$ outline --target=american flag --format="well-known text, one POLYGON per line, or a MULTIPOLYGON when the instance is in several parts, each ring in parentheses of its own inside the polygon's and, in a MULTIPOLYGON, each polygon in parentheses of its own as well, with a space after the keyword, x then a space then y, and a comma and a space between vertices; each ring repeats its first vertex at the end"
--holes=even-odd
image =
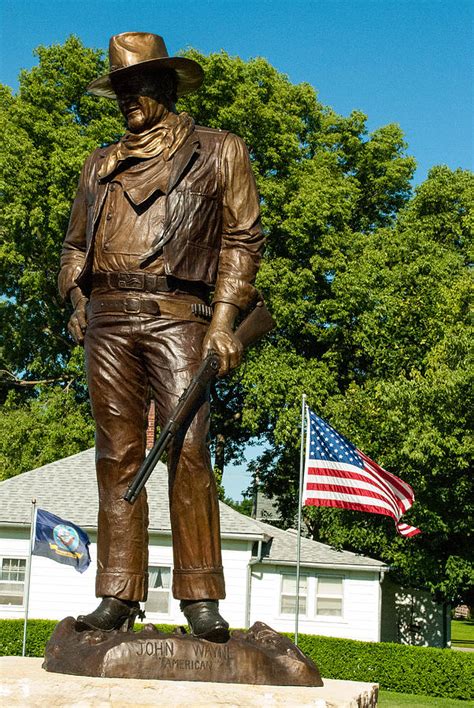
POLYGON ((410 537, 420 533, 419 529, 404 523, 400 523, 401 516, 413 505, 414 497, 413 489, 399 478, 385 470, 358 449, 347 439, 307 407, 307 431, 305 468, 302 499, 304 506, 328 506, 386 515, 394 519, 397 530, 402 536, 410 537))

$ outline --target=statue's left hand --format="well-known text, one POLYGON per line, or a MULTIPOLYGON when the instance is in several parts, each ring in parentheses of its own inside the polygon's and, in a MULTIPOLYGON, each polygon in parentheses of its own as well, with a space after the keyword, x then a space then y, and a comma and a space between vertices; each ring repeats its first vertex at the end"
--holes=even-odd
POLYGON ((233 323, 238 313, 238 308, 231 304, 225 303, 216 303, 214 310, 214 314, 208 331, 203 342, 203 354, 204 358, 210 351, 215 351, 219 357, 220 365, 218 375, 223 376, 240 364, 243 353, 243 347, 238 338, 234 335, 233 328, 233 323))
POLYGON ((74 311, 68 322, 68 331, 76 343, 82 346, 84 342, 84 336, 87 326, 87 311, 86 311, 88 300, 82 293, 79 288, 75 288, 70 295, 72 303, 74 307, 74 311))

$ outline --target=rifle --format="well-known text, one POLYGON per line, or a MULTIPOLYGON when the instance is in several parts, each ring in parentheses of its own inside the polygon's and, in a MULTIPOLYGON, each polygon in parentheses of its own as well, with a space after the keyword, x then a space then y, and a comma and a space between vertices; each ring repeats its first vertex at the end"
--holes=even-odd
MULTIPOLYGON (((143 462, 123 498, 130 504, 134 503, 146 483, 152 472, 178 431, 194 414, 196 405, 219 370, 219 358, 216 352, 211 351, 206 357, 189 385, 180 397, 177 405, 170 418, 162 429, 159 437, 143 462)), ((257 342, 263 336, 274 328, 275 323, 264 303, 261 299, 253 309, 244 319, 235 331, 235 335, 246 348, 257 342)))

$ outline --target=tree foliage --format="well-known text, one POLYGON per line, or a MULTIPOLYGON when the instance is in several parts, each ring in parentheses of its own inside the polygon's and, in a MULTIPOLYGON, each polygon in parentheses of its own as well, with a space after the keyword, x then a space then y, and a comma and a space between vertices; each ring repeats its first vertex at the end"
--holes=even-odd
MULTIPOLYGON (((228 129, 242 136, 248 145, 261 197, 267 250, 258 280, 278 326, 247 358, 243 367, 216 386, 213 427, 218 477, 227 461, 241 457, 247 440, 258 436, 267 448, 256 464, 265 492, 276 496, 286 524, 292 523, 296 509, 301 394, 306 392, 310 405, 379 462, 414 485, 417 501, 409 520, 423 529, 423 534, 408 542, 395 536, 393 525, 386 518, 328 509, 313 509, 305 514, 308 527, 317 539, 376 556, 396 567, 402 580, 422 584, 450 598, 473 584, 468 542, 471 491, 468 467, 472 450, 469 436, 470 344, 468 319, 470 243, 473 225, 473 175, 438 166, 412 196, 410 185, 415 166, 398 125, 392 124, 368 133, 365 116, 357 110, 344 118, 320 103, 310 84, 294 85, 261 57, 247 62, 223 52, 204 56, 191 49, 187 54, 202 64, 207 76, 202 90, 181 100, 178 108, 189 111, 199 124, 228 129)), ((106 71, 102 52, 85 48, 77 37, 70 37, 64 44, 38 48, 39 66, 21 74, 19 94, 0 88, 0 121, 4 138, 0 150, 0 270, 4 409, 2 416, 4 474, 13 474, 91 443, 81 353, 65 336, 66 309, 55 294, 58 257, 80 168, 86 155, 97 145, 114 140, 124 128, 114 102, 85 95, 86 83, 106 71), (29 419, 37 443, 28 447, 22 435, 29 419), (46 440, 49 429, 62 431, 62 435, 46 440)))
MULTIPOLYGON (((410 483, 415 490, 417 502, 408 518, 424 532, 410 542, 395 536, 392 521, 379 517, 331 509, 311 509, 304 513, 310 530, 317 539, 382 558, 396 570, 402 581, 425 586, 452 600, 463 593, 467 599, 474 580, 472 566, 472 406, 472 325, 468 316, 472 289, 469 249, 473 215, 474 175, 441 167, 433 169, 412 200, 401 210, 395 223, 366 233, 353 233, 348 258, 335 265, 326 297, 320 299, 307 319, 321 317, 307 344, 318 351, 316 362, 302 339, 269 349, 273 372, 254 391, 253 417, 265 407, 264 419, 270 433, 271 447, 257 463, 266 491, 277 495, 286 523, 294 521, 298 460, 298 409, 287 405, 289 389, 294 397, 306 390, 310 404, 375 460, 410 483), (275 424, 266 417, 277 410, 275 424)), ((259 379, 264 380, 265 360, 260 361, 259 379)))
POLYGON ((94 436, 94 426, 86 403, 79 403, 72 389, 66 390, 56 387, 50 390, 39 389, 36 396, 23 401, 11 390, 0 412, 0 481, 22 472, 79 452, 93 444, 94 436))
POLYGON ((101 105, 90 96, 84 94, 84 87, 93 75, 104 72, 105 65, 100 52, 85 49, 77 38, 71 37, 64 44, 37 48, 39 64, 30 71, 21 71, 19 92, 15 96, 4 86, 0 98, 0 127, 3 137, 0 158, 1 249, 0 254, 1 323, 4 340, 1 351, 3 369, 24 380, 62 378, 71 350, 71 343, 65 335, 66 310, 61 305, 57 292, 58 254, 65 232, 80 170, 85 156, 101 142, 111 139, 122 131, 116 107, 112 103, 101 105))

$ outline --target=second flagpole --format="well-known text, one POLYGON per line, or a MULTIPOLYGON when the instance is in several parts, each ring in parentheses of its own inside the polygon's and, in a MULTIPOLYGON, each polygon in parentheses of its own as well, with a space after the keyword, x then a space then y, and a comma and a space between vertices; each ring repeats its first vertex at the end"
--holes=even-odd
POLYGON ((298 503, 297 541, 296 577, 296 596, 295 619, 295 623, 294 642, 297 647, 298 644, 299 607, 300 566, 301 538, 302 506, 303 474, 304 470, 304 453, 305 431, 306 403, 306 394, 302 394, 301 424, 300 460, 299 480, 298 503))
POLYGON ((23 632, 22 657, 24 657, 26 653, 26 648, 27 628, 29 609, 30 590, 31 576, 32 554, 35 536, 36 514, 36 499, 32 499, 30 529, 29 553, 27 565, 25 596, 25 608, 23 632))

